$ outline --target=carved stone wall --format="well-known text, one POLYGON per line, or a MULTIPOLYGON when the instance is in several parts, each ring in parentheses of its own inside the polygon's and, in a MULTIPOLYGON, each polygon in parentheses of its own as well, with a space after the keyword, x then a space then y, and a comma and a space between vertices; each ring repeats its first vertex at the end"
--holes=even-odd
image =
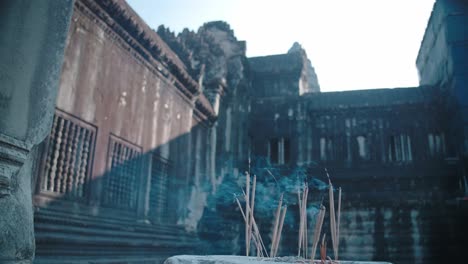
POLYGON ((462 152, 465 158, 468 156, 468 96, 466 87, 468 83, 468 54, 468 31, 465 25, 468 23, 468 6, 466 2, 461 0, 439 0, 435 4, 421 44, 416 63, 418 70, 421 85, 434 85, 439 87, 447 93, 445 99, 449 103, 457 106, 450 118, 451 127, 449 132, 451 137, 455 138, 464 143, 457 146, 458 150, 462 152))
MULTIPOLYGON (((458 259, 462 256, 459 251, 463 244, 458 232, 447 227, 451 225, 464 230, 461 216, 467 212, 462 203, 456 201, 464 195, 465 187, 458 184, 464 181, 463 169, 456 150, 456 139, 448 135, 447 115, 451 106, 444 104, 439 100, 441 93, 437 87, 419 87, 415 88, 384 89, 308 94, 302 96, 258 97, 253 99, 249 130, 252 137, 252 154, 257 157, 264 157, 271 162, 270 170, 277 172, 276 177, 295 177, 294 171, 298 168, 303 168, 309 177, 327 182, 326 167, 335 186, 341 186, 347 193, 343 196, 340 253, 340 259, 388 260, 397 263, 421 263, 442 261, 444 254, 438 247, 452 253, 450 259, 458 259), (436 222, 446 213, 454 217, 444 222, 436 222), (442 241, 447 241, 447 248, 442 241)), ((297 248, 292 246, 297 239, 297 225, 293 224, 290 232, 285 235, 281 254, 296 254, 297 248)), ((316 193, 310 202, 320 203, 320 193, 316 193)), ((325 224, 324 230, 328 233, 329 225, 325 224)), ((290 210, 298 210, 293 204, 290 210)))
POLYGON ((155 32, 150 30, 124 1, 102 1, 80 0, 74 2, 74 10, 67 40, 52 132, 41 146, 34 200, 37 253, 37 263, 59 263, 65 256, 68 261, 98 260, 112 263, 119 261, 137 263, 144 261, 158 263, 170 255, 192 252, 202 247, 196 231, 214 195, 225 177, 237 177, 239 167, 247 158, 247 145, 248 85, 244 43, 236 40, 228 25, 222 22, 206 24, 190 42, 199 66, 185 65, 179 58, 155 32), (210 54, 210 50, 217 50, 217 54, 210 54), (203 42, 209 46, 198 47, 203 42))

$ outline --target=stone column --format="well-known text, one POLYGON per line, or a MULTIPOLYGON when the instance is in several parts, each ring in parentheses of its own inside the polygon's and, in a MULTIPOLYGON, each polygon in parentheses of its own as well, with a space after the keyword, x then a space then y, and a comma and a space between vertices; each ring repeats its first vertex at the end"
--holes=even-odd
POLYGON ((73 5, 73 0, 53 1, 3 0, 0 4, 0 213, 0 263, 32 263, 35 247, 34 238, 31 176, 33 175, 34 147, 44 140, 50 132, 62 62, 67 33, 73 5))

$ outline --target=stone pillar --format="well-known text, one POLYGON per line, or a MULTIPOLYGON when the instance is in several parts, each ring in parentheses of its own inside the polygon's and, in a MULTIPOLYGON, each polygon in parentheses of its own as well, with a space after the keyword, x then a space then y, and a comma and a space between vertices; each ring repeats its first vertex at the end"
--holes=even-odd
POLYGON ((34 238, 31 176, 33 175, 34 147, 46 138, 50 132, 62 62, 67 33, 73 5, 73 0, 53 1, 3 0, 0 4, 0 213, 0 263, 32 263, 35 247, 34 238))

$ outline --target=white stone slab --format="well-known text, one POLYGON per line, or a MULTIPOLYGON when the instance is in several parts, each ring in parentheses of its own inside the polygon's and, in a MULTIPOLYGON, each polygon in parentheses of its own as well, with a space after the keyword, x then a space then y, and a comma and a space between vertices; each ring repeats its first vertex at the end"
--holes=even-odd
MULTIPOLYGON (((305 264, 310 263, 310 260, 294 257, 261 258, 253 257, 240 256, 226 255, 210 255, 206 256, 192 255, 177 255, 179 256, 174 256, 167 259, 163 264, 242 264, 246 263, 269 264, 280 264, 303 263, 305 264)), ((386 262, 355 261, 340 261, 332 263, 349 264, 390 264, 392 263, 386 262)), ((320 263, 320 260, 315 260, 314 263, 320 263)))

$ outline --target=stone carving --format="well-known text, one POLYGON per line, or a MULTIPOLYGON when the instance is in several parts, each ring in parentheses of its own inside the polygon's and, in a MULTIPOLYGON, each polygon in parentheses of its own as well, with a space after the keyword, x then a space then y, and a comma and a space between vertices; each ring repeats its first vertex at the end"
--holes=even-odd
POLYGON ((218 21, 206 23, 196 32, 185 29, 177 36, 163 26, 159 27, 157 32, 161 37, 178 55, 189 67, 189 71, 194 79, 201 80, 201 89, 217 113, 218 111, 217 107, 221 96, 229 90, 232 92, 240 85, 246 86, 247 81, 245 53, 245 42, 237 40, 229 26, 226 22, 218 21))
POLYGON ((10 195, 12 187, 11 184, 12 178, 17 174, 19 170, 26 160, 29 153, 30 147, 22 142, 8 136, 0 134, 0 198, 10 195))

